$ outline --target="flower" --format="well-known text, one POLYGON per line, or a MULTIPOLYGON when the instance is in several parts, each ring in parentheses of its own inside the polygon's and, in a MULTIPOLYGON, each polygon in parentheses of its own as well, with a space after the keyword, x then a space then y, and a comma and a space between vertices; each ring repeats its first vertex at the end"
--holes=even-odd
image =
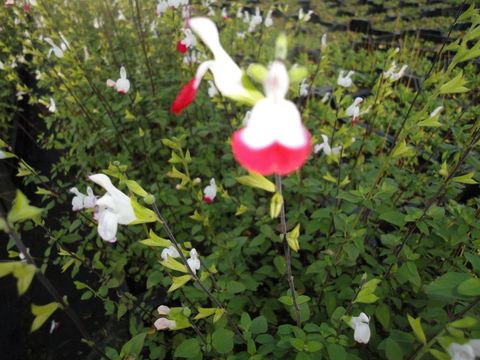
POLYGON ((254 32, 257 26, 261 24, 263 21, 261 16, 259 7, 256 7, 255 14, 250 18, 248 30, 250 33, 254 32))
POLYGON ((190 252, 190 257, 191 258, 187 259, 187 264, 194 274, 196 274, 196 271, 200 269, 201 266, 200 261, 198 258, 197 252, 195 248, 192 248, 190 252))
POLYGON ((300 7, 298 15, 298 20, 301 22, 307 22, 311 19, 311 15, 313 12, 313 10, 309 10, 306 15, 304 12, 302 7, 301 9, 300 7))
POLYGON ((218 90, 222 95, 236 99, 247 99, 252 100, 252 96, 244 87, 242 83, 242 71, 223 48, 220 43, 218 31, 215 25, 209 18, 198 17, 187 20, 187 24, 193 31, 211 51, 214 56, 214 60, 208 60, 200 64, 194 77, 187 84, 183 86, 173 103, 172 103, 170 111, 178 115, 195 99, 197 91, 203 77, 209 69, 213 75, 214 82, 218 90))
POLYGON ((161 315, 169 315, 170 311, 170 308, 169 307, 164 305, 160 305, 157 309, 158 313, 161 315))
POLYGON ((60 323, 59 321, 55 321, 53 318, 50 325, 49 334, 51 334, 57 329, 60 327, 60 323))
POLYGON ((81 210, 85 208, 94 208, 96 204, 96 197, 93 192, 91 186, 87 187, 87 195, 80 193, 78 189, 75 187, 71 188, 70 191, 71 193, 75 194, 74 198, 72 200, 72 211, 76 211, 81 210))
POLYGON ((360 97, 356 97, 354 101, 346 110, 346 115, 348 116, 352 116, 352 125, 355 125, 356 122, 359 118, 360 113, 360 109, 359 105, 363 100, 364 99, 360 97))
POLYGON ((204 192, 203 201, 208 204, 211 204, 216 196, 217 192, 217 186, 214 178, 213 177, 210 181, 210 185, 206 186, 204 190, 204 192))
POLYGON ((342 146, 339 146, 331 148, 329 143, 329 139, 327 135, 322 134, 321 136, 323 140, 323 144, 316 144, 314 147, 314 153, 316 154, 321 151, 323 150, 324 154, 328 156, 332 154, 336 155, 340 153, 342 146))
POLYGON ((157 330, 162 330, 167 329, 172 330, 176 327, 176 323, 174 320, 170 320, 166 318, 162 317, 155 321, 154 325, 157 330))
POLYGON ((457 343, 451 343, 448 348, 448 352, 452 360, 474 360, 475 358, 475 353, 473 347, 469 344, 468 343, 461 345, 457 343))
POLYGON ((233 134, 232 141, 232 147, 234 156, 239 163, 248 170, 257 172, 263 175, 269 175, 273 173, 285 175, 295 171, 303 165, 311 151, 310 133, 302 124, 300 114, 295 104, 285 98, 289 84, 288 74, 284 64, 278 60, 270 65, 264 84, 266 98, 257 101, 253 108, 247 125, 233 134))
POLYGON ((358 317, 352 317, 350 322, 350 326, 354 329, 354 339, 359 343, 367 344, 369 341, 371 336, 371 332, 369 327, 369 323, 370 319, 366 314, 362 312, 358 317))
POLYGON ((331 96, 331 92, 328 92, 322 97, 321 101, 322 103, 326 103, 330 98, 331 96))
POLYGON ((327 33, 324 33, 321 38, 321 51, 324 52, 325 52, 325 51, 327 47, 327 33))
POLYGON ((190 29, 183 29, 183 32, 185 36, 182 40, 178 41, 177 46, 177 51, 181 53, 185 53, 188 49, 194 47, 196 44, 196 38, 195 36, 190 29))
POLYGON ((303 79, 301 83, 300 84, 299 94, 301 97, 305 97, 308 96, 309 92, 309 86, 307 82, 307 79, 303 79))
POLYGON ((351 87, 353 84, 353 82, 351 78, 352 76, 355 72, 353 71, 349 71, 347 74, 345 70, 341 70, 338 77, 337 81, 337 85, 347 88, 351 87))
POLYGON ((56 111, 56 105, 54 100, 51 96, 49 99, 49 105, 48 109, 50 112, 55 113, 56 111))
POLYGON ((168 9, 168 5, 167 1, 163 0, 157 4, 155 14, 159 17, 168 9))
POLYGON ((63 41, 62 42, 59 47, 55 44, 51 38, 47 37, 43 39, 45 40, 44 41, 48 43, 51 47, 49 50, 47 57, 49 58, 50 57, 52 52, 54 53, 57 58, 62 58, 64 55, 64 51, 68 50, 67 49, 67 45, 69 45, 63 41))
POLYGON ((4 2, 4 6, 6 7, 14 5, 14 0, 7 0, 4 2))
POLYGON ((176 258, 180 257, 180 255, 176 248, 172 245, 170 247, 162 249, 161 257, 165 262, 168 258, 168 256, 173 257, 171 258, 176 258))
POLYGON ((393 61, 390 68, 385 72, 384 73, 385 78, 388 79, 393 82, 398 80, 402 77, 404 76, 405 72, 408 67, 408 65, 403 65, 401 69, 397 72, 397 65, 395 61, 393 61))
POLYGON ((130 87, 130 82, 127 78, 126 68, 122 66, 120 69, 120 77, 115 83, 113 80, 109 79, 107 81, 107 86, 109 87, 113 87, 117 89, 118 93, 123 94, 124 94, 128 92, 130 87))
POLYGON ((264 23, 265 27, 269 27, 273 25, 273 21, 272 16, 273 11, 271 10, 269 10, 264 21, 264 23))
POLYGON ((108 176, 103 174, 96 174, 89 176, 89 179, 104 188, 107 192, 105 195, 96 201, 97 210, 94 216, 98 223, 98 233, 103 240, 109 242, 115 242, 118 224, 126 225, 132 223, 136 218, 130 199, 128 196, 114 186, 108 176))
POLYGON ((227 20, 228 18, 228 12, 226 7, 223 7, 221 10, 221 15, 224 20, 227 20))

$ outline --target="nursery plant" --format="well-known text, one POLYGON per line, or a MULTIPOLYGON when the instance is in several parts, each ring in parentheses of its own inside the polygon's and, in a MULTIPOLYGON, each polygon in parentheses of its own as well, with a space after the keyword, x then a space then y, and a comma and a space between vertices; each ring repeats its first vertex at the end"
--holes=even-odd
MULTIPOLYGON (((0 229, 4 235, 0 277, 14 277, 19 297, 27 297, 32 311, 30 331, 55 336, 67 322, 76 328, 92 359, 474 359, 480 356, 480 273, 479 124, 480 11, 475 1, 451 2, 453 13, 449 16, 440 10, 442 36, 430 41, 404 28, 384 43, 368 34, 366 46, 358 33, 335 30, 358 4, 358 14, 367 14, 376 2, 311 2, 232 2, 173 0, 30 1, 6 0, 1 10, 0 55, 0 163, 14 176, 15 192, 1 191, 0 229), (49 279, 52 274, 60 274, 76 288, 72 295, 49 279), (33 297, 31 284, 37 282, 48 291, 48 302, 33 297), (89 304, 102 308, 102 318, 88 317, 81 309, 89 304), (38 157, 19 146, 27 139, 36 145, 38 157), (50 159, 48 167, 35 168, 40 159, 50 159), (60 324, 55 319, 62 311, 67 317, 60 324)), ((390 0, 381 5, 388 15, 402 7, 390 0)), ((33 358, 44 358, 42 349, 33 358)), ((405 5, 408 16, 416 13, 405 5)))

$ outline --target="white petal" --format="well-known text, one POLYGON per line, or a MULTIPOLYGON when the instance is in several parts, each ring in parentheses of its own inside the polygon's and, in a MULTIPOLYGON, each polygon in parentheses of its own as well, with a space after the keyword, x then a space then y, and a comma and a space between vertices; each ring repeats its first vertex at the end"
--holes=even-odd
POLYGON ((127 75, 125 67, 122 66, 120 69, 120 78, 122 79, 126 79, 127 77, 127 75))
POLYGON ((363 323, 364 322, 357 324, 357 325, 354 331, 354 339, 359 343, 367 344, 369 342, 371 334, 370 329, 368 323, 363 323))
POLYGON ((162 305, 158 307, 157 310, 160 315, 168 315, 170 312, 170 308, 164 305, 162 305))
POLYGON ((98 225, 97 229, 100 236, 104 241, 111 242, 116 242, 116 236, 118 225, 118 220, 116 215, 112 211, 108 209, 104 209, 99 215, 98 225))
POLYGON ((461 345, 457 343, 451 343, 448 348, 448 352, 451 357, 452 360, 474 360, 475 358, 475 354, 473 348, 469 344, 465 344, 461 345))

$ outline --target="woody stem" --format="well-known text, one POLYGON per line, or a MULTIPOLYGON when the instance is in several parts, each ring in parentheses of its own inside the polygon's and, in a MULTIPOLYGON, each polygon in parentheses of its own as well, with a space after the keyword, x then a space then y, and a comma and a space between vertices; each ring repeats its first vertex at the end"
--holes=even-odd
POLYGON ((293 274, 292 276, 291 261, 291 253, 289 244, 288 244, 286 236, 287 230, 285 211, 285 204, 283 196, 282 185, 282 180, 281 175, 275 174, 276 191, 280 194, 282 199, 282 203, 280 215, 281 235, 283 242, 286 265, 287 279, 290 289, 296 320, 297 327, 301 327, 301 322, 300 311, 299 306, 297 302, 293 274))

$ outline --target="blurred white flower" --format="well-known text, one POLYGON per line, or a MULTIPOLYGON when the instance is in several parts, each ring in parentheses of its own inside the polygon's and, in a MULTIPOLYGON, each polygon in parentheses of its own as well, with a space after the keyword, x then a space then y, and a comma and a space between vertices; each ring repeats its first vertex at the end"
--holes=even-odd
POLYGON ((249 23, 248 32, 252 33, 253 32, 255 31, 256 27, 262 23, 262 18, 260 14, 260 10, 258 6, 257 8, 256 6, 255 13, 251 18, 249 23))
POLYGON ((369 323, 370 319, 366 314, 362 312, 358 317, 352 317, 350 325, 354 330, 354 338, 356 342, 366 344, 369 342, 371 336, 371 332, 369 327, 369 323))
POLYGON ((204 192, 203 201, 208 204, 212 203, 217 193, 217 186, 214 178, 212 178, 209 185, 205 187, 204 192))
POLYGON ((54 53, 57 58, 62 58, 64 55, 64 51, 68 50, 67 49, 67 43, 66 45, 63 41, 60 45, 60 47, 55 44, 51 38, 45 36, 44 41, 48 43, 51 47, 49 50, 47 57, 49 58, 50 57, 52 52, 54 53))
POLYGON ((163 330, 167 329, 172 330, 176 327, 176 323, 174 320, 170 320, 166 318, 161 317, 155 321, 154 325, 157 330, 163 330))
POLYGON ((56 104, 53 98, 51 96, 49 99, 49 105, 48 109, 51 113, 55 113, 57 108, 56 109, 56 104))
POLYGON ((200 261, 198 258, 197 252, 196 249, 192 248, 190 252, 190 257, 191 258, 187 259, 187 264, 194 274, 196 274, 196 271, 200 269, 201 266, 200 261))
POLYGON ((103 240, 109 242, 115 242, 118 224, 128 225, 136 219, 134 211, 129 197, 113 185, 109 177, 103 174, 96 174, 89 176, 89 179, 104 188, 107 192, 104 196, 96 200, 97 211, 95 217, 98 221, 98 233, 103 240))
POLYGON ((228 12, 226 7, 223 7, 221 11, 221 15, 224 20, 227 20, 228 18, 228 12))
POLYGON ((354 125, 359 118, 360 113, 360 109, 359 105, 363 100, 364 99, 360 97, 356 97, 354 101, 346 110, 346 115, 352 117, 352 125, 354 125))
POLYGON ((309 10, 306 15, 304 12, 302 7, 301 9, 300 7, 298 15, 298 20, 301 22, 308 22, 311 18, 312 13, 313 15, 313 10, 309 10))
POLYGON ((436 117, 438 115, 444 110, 444 107, 443 106, 439 106, 433 110, 430 114, 430 118, 436 117))
POLYGON ((321 101, 322 103, 326 103, 330 98, 331 94, 331 92, 327 92, 322 98, 321 101))
POLYGON ((160 316, 161 315, 168 315, 170 312, 170 308, 168 306, 162 305, 158 307, 157 310, 160 316))
POLYGON ((120 69, 120 77, 116 82, 110 79, 107 80, 107 86, 112 87, 114 87, 120 94, 124 94, 128 92, 130 87, 130 82, 127 78, 127 76, 126 69, 122 66, 120 69))
POLYGON ((164 0, 163 0, 159 2, 158 3, 156 7, 156 15, 160 17, 168 8, 168 2, 164 0))
POLYGON ((403 77, 408 67, 408 65, 403 65, 400 70, 396 71, 398 67, 395 61, 393 61, 390 68, 385 72, 384 73, 385 78, 388 79, 393 82, 398 80, 402 77, 403 77))
POLYGON ((321 42, 321 52, 325 52, 325 51, 327 47, 327 33, 325 33, 322 35, 321 42))
POLYGON ((309 85, 307 82, 307 78, 303 79, 301 83, 300 82, 299 94, 301 97, 305 97, 308 96, 309 92, 309 85))
POLYGON ((96 197, 93 192, 92 188, 89 185, 87 188, 87 195, 86 195, 82 193, 75 187, 71 188, 69 191, 75 195, 72 200, 72 211, 76 211, 81 210, 85 208, 94 208, 96 204, 96 197))
POLYGON ((180 255, 176 248, 172 245, 170 247, 162 249, 161 257, 165 262, 169 256, 173 258, 177 258, 181 256, 180 255))
POLYGON ((331 148, 330 144, 329 143, 329 139, 327 135, 322 134, 321 136, 323 140, 323 144, 316 144, 314 147, 314 153, 316 154, 320 152, 322 150, 324 154, 328 156, 332 154, 336 155, 340 153, 342 146, 339 146, 331 148))
POLYGON ((338 77, 337 81, 337 85, 347 88, 351 87, 353 84, 353 82, 351 78, 355 72, 353 71, 349 71, 347 74, 345 70, 341 70, 338 77))
POLYGON ((218 94, 218 90, 215 86, 214 82, 210 80, 208 80, 209 85, 208 92, 209 97, 212 98, 218 94))
POLYGON ((264 23, 265 27, 269 27, 273 25, 273 21, 272 16, 273 11, 271 10, 269 10, 264 21, 264 23))

